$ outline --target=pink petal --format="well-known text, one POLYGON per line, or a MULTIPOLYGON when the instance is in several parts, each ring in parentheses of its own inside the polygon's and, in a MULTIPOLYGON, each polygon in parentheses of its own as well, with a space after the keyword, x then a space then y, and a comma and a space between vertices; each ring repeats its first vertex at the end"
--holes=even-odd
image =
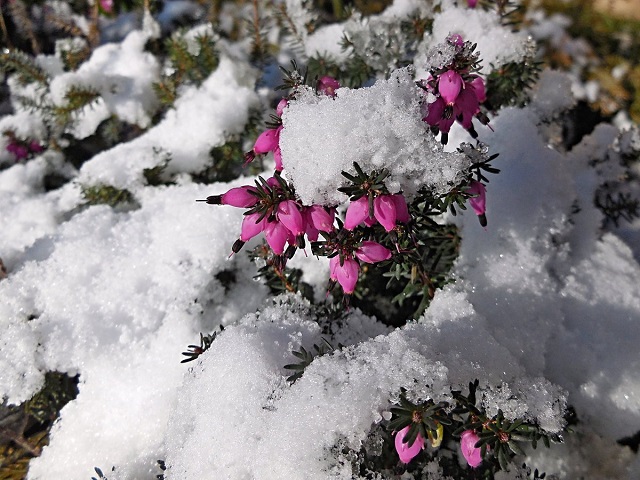
POLYGON ((369 211, 368 198, 365 196, 351 202, 346 212, 345 219, 344 227, 348 230, 352 230, 365 220, 369 215, 369 211))
POLYGON ((367 263, 375 263, 389 259, 392 255, 391 251, 382 245, 374 241, 363 241, 360 247, 354 252, 357 258, 367 263))
POLYGON ((254 145, 253 151, 257 154, 262 154, 273 151, 278 147, 279 137, 279 133, 278 129, 270 129, 263 132, 257 139, 254 145))
POLYGON ((335 78, 328 76, 322 76, 317 82, 317 90, 318 92, 328 96, 335 97, 335 91, 340 88, 340 84, 335 78))
POLYGON ((395 438, 395 447, 401 462, 404 463, 409 463, 424 447, 424 440, 419 433, 411 447, 403 441, 411 426, 408 426, 396 433, 395 438))
POLYGON ((439 76, 438 83, 438 90, 442 98, 447 104, 451 104, 455 102, 463 86, 463 81, 461 76, 453 70, 449 70, 439 76))
POLYGON ((341 256, 337 255, 335 256, 330 258, 330 279, 334 281, 337 281, 336 269, 340 264, 340 257, 341 256))
POLYGON ((287 200, 279 203, 277 211, 277 219, 295 236, 302 235, 305 231, 305 222, 297 204, 292 200, 287 200))
POLYGON ((284 248, 289 236, 289 231, 283 224, 278 221, 273 222, 267 222, 264 230, 267 242, 275 254, 280 255, 284 252, 284 248))
POLYGON ((279 117, 281 117, 284 110, 288 105, 288 100, 285 98, 284 98, 280 100, 276 108, 276 112, 279 117))
POLYGON ((261 213, 252 213, 244 216, 242 224, 240 239, 245 242, 249 240, 257 235, 264 230, 265 224, 265 218, 259 220, 261 213))
POLYGON ((466 191, 466 192, 477 196, 468 199, 468 203, 477 215, 482 215, 486 213, 486 189, 485 185, 480 182, 476 181, 472 181, 466 191))
POLYGON ((476 77, 474 80, 466 84, 467 89, 470 85, 474 89, 477 99, 479 103, 483 103, 486 99, 486 92, 484 80, 480 77, 476 77))
POLYGON ((342 265, 338 264, 335 268, 335 277, 342 287, 345 294, 352 294, 358 279, 359 265, 357 261, 351 258, 345 258, 342 265))
POLYGON ((278 145, 274 151, 275 169, 279 172, 283 170, 282 158, 281 153, 280 147, 278 145))
POLYGON ((472 120, 474 115, 479 112, 479 104, 474 87, 470 88, 465 88, 458 97, 455 104, 455 117, 462 116, 462 120, 461 123, 463 127, 467 129, 472 126, 472 120))
POLYGON ((395 228, 397 217, 396 209, 394 200, 391 197, 391 195, 383 195, 375 198, 374 201, 374 216, 385 229, 388 232, 395 228))
POLYGON ((402 194, 395 194, 391 196, 396 208, 397 221, 402 223, 406 223, 410 221, 410 216, 405 198, 402 194))
POLYGON ((319 205, 311 205, 307 211, 311 222, 317 230, 327 232, 331 232, 333 229, 334 216, 335 212, 332 210, 330 214, 325 208, 319 205))
POLYGON ((468 3, 469 8, 475 8, 478 0, 467 0, 467 5, 468 3))
POLYGON ((446 104, 443 99, 439 97, 436 101, 428 105, 428 114, 422 119, 427 123, 432 126, 437 126, 441 120, 443 116, 446 104))
POLYGON ((254 187, 248 186, 243 186, 231 189, 221 196, 221 204, 225 205, 229 205, 242 208, 246 208, 254 206, 258 202, 258 197, 248 192, 255 192, 258 190, 254 187))
POLYGON ((481 448, 475 448, 475 444, 479 441, 479 437, 475 431, 471 430, 467 430, 462 433, 460 443, 462 454, 469 465, 473 468, 479 466, 482 462, 481 448))

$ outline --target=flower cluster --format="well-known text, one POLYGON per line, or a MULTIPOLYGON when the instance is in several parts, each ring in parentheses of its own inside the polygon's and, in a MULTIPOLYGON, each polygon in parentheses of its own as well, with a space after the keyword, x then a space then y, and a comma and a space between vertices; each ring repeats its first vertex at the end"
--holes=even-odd
POLYGON ((399 398, 399 403, 391 408, 392 418, 388 425, 394 436, 394 445, 400 461, 407 464, 425 448, 425 440, 429 440, 432 448, 438 448, 447 434, 459 439, 460 454, 471 468, 479 468, 485 461, 504 470, 515 455, 524 455, 517 442, 530 442, 534 449, 540 439, 548 448, 551 441, 562 442, 562 437, 558 434, 549 434, 535 424, 526 422, 522 419, 506 420, 501 410, 496 416, 488 417, 484 411, 476 407, 476 390, 479 384, 477 380, 469 385, 469 393, 465 395, 458 391, 453 392, 454 403, 444 402, 436 403, 432 400, 414 403, 408 400, 404 391, 399 398))
MULTIPOLYGON (((402 191, 388 189, 385 182, 391 174, 386 167, 366 172, 354 161, 352 171, 342 171, 345 182, 336 189, 349 199, 343 211, 339 205, 306 204, 296 195, 294 184, 286 179, 287 174, 280 147, 280 138, 284 128, 282 116, 304 89, 304 96, 314 91, 316 95, 336 98, 340 83, 332 77, 322 76, 315 82, 315 89, 302 85, 306 78, 297 71, 285 71, 285 84, 292 91, 279 101, 267 129, 258 136, 251 150, 244 155, 245 162, 251 162, 259 155, 273 153, 276 174, 266 180, 261 177, 254 184, 234 188, 221 195, 210 196, 205 201, 210 204, 227 205, 246 209, 239 238, 231 248, 236 254, 247 241, 263 233, 271 253, 276 256, 267 258, 269 250, 261 254, 278 278, 283 279, 286 262, 310 241, 313 255, 329 257, 329 290, 339 283, 346 300, 354 293, 365 264, 377 264, 388 261, 396 266, 396 280, 409 271, 408 282, 419 287, 404 287, 405 296, 420 295, 431 298, 434 288, 430 276, 435 266, 425 267, 425 245, 437 245, 422 236, 418 230, 433 221, 427 218, 450 209, 455 213, 453 202, 465 210, 465 201, 479 217, 481 225, 486 226, 486 190, 481 169, 492 172, 485 157, 475 162, 475 156, 484 154, 474 147, 458 151, 472 160, 471 166, 464 174, 464 180, 452 186, 450 192, 438 199, 427 187, 409 203, 402 191), (345 212, 343 219, 337 218, 339 211, 345 212), (418 207, 427 201, 429 208, 418 207)), ((483 80, 476 74, 478 59, 471 42, 464 42, 459 35, 451 35, 447 41, 455 47, 455 54, 445 67, 434 71, 430 80, 417 83, 436 96, 423 120, 442 133, 442 141, 446 144, 447 134, 454 121, 458 121, 473 134, 472 118, 479 115, 479 104, 485 97, 483 80)))
POLYGON ((478 54, 474 53, 475 47, 471 42, 464 42, 460 35, 455 34, 447 37, 447 42, 455 48, 455 54, 449 63, 443 67, 432 71, 429 80, 420 80, 417 84, 427 92, 436 96, 435 100, 427 105, 427 110, 423 120, 430 125, 434 133, 440 132, 442 144, 448 143, 448 134, 455 120, 460 123, 474 138, 478 137, 472 121, 475 116, 484 124, 488 124, 488 118, 480 111, 480 104, 486 100, 486 94, 484 80, 477 73, 479 66, 478 54))
POLYGON ((14 137, 13 137, 7 145, 6 150, 11 153, 15 156, 17 161, 19 161, 27 158, 33 154, 41 153, 44 149, 40 143, 34 140, 28 141, 22 141, 14 137))

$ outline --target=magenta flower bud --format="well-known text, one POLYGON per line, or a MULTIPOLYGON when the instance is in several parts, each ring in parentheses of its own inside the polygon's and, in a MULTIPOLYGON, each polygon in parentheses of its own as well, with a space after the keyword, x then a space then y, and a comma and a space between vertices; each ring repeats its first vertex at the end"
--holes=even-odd
POLYGON ((284 248, 290 233, 288 229, 279 221, 267 222, 264 231, 267 242, 275 254, 280 255, 284 253, 284 248))
POLYGON ((396 220, 401 223, 406 223, 410 221, 410 216, 407 205, 406 200, 402 194, 395 194, 391 196, 391 197, 394 202, 396 210, 396 216, 397 216, 396 220))
POLYGON ((428 115, 422 119, 430 125, 437 127, 441 132, 448 133, 456 117, 452 113, 448 113, 448 108, 443 98, 439 97, 436 101, 428 105, 428 115))
POLYGON ((228 205, 241 208, 248 208, 254 206, 258 201, 258 197, 250 192, 257 192, 257 188, 250 186, 243 186, 231 189, 222 195, 220 197, 220 204, 224 205, 228 205))
POLYGON ((334 78, 330 76, 322 76, 317 82, 317 88, 316 86, 318 92, 328 96, 335 97, 335 91, 340 87, 340 83, 334 78))
POLYGON ((355 286, 358 280, 359 266, 358 262, 354 258, 345 257, 341 266, 340 261, 340 255, 330 258, 330 278, 335 281, 337 280, 340 284, 345 294, 351 294, 355 290, 355 286))
POLYGON ((283 170, 283 167, 281 153, 280 147, 278 145, 274 151, 275 169, 279 172, 283 170))
POLYGON ((486 212, 486 189, 485 185, 480 182, 474 180, 470 184, 466 191, 467 193, 477 195, 468 199, 469 204, 476 214, 477 215, 484 215, 486 212))
POLYGON ((317 230, 325 232, 330 232, 333 230, 333 226, 335 211, 332 209, 330 214, 325 208, 320 205, 313 205, 307 208, 309 220, 317 230))
POLYGON ((40 145, 37 141, 33 140, 29 143, 28 149, 32 152, 35 153, 39 153, 43 151, 44 149, 42 145, 40 145))
POLYGON ((260 219, 261 213, 253 213, 244 216, 242 224, 240 239, 241 241, 245 242, 249 240, 257 235, 264 230, 266 222, 265 218, 260 219))
POLYGON ((484 80, 478 76, 470 82, 466 84, 466 88, 472 87, 479 103, 483 103, 486 99, 486 92, 484 80))
POLYGON ((406 464, 410 462, 415 456, 417 456, 424 447, 424 440, 418 432, 418 434, 414 442, 411 446, 404 442, 404 439, 410 429, 410 425, 395 433, 395 447, 401 462, 406 464))
POLYGON ((397 215, 395 203, 391 195, 382 195, 374 198, 374 216, 385 229, 388 232, 394 229, 397 221, 397 215))
POLYGON ((279 102, 276 108, 276 112, 279 118, 280 117, 281 117, 284 110, 288 105, 288 101, 286 98, 282 98, 279 102))
POLYGON ((263 132, 257 139, 254 145, 253 151, 257 154, 262 154, 273 151, 278 147, 280 129, 270 129, 263 132))
POLYGON ((462 126, 466 129, 472 128, 472 120, 474 115, 479 112, 479 102, 473 87, 470 88, 465 88, 459 95, 455 105, 456 117, 462 114, 462 126))
POLYGON ((106 13, 112 13, 114 4, 113 0, 99 0, 99 4, 102 10, 106 13))
POLYGON ((481 448, 476 448, 475 445, 480 439, 477 433, 472 430, 467 430, 462 433, 460 443, 462 453, 469 466, 476 469, 482 462, 481 448))
POLYGON ((375 263, 389 259, 392 255, 391 251, 382 245, 374 241, 363 241, 358 249, 354 253, 358 259, 367 263, 375 263))
POLYGON ((286 200, 278 203, 277 213, 277 217, 280 223, 281 223, 295 236, 302 235, 305 231, 305 222, 297 204, 292 200, 286 200))
POLYGON ((468 3, 469 8, 475 8, 477 4, 478 0, 467 0, 467 5, 468 3))
POLYGON ((364 196, 350 203, 345 215, 345 220, 344 227, 348 230, 352 230, 369 217, 369 210, 368 197, 364 196))
POLYGON ((448 70, 439 76, 438 85, 438 90, 444 101, 448 104, 453 104, 458 96, 463 86, 463 81, 461 76, 453 70, 448 70))
POLYGON ((17 160, 21 160, 27 158, 29 154, 27 147, 15 141, 13 141, 6 146, 6 150, 15 155, 17 160))
POLYGON ((448 43, 452 45, 457 47, 461 47, 464 45, 464 41, 461 35, 457 34, 451 34, 446 39, 448 43))

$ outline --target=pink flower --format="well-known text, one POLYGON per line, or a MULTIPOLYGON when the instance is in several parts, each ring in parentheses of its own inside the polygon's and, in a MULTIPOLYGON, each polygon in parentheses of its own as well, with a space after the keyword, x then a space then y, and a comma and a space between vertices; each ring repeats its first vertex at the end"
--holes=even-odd
POLYGON ((257 138, 253 148, 251 151, 245 154, 245 161, 248 163, 254 160, 256 154, 265 154, 269 152, 273 152, 277 171, 282 171, 283 167, 282 164, 281 153, 279 145, 279 139, 280 133, 283 127, 281 125, 274 129, 269 129, 265 131, 257 138))
POLYGON ((448 70, 439 76, 438 83, 438 90, 441 96, 447 104, 453 104, 458 96, 463 86, 463 81, 461 76, 453 70, 448 70))
POLYGON ((44 149, 42 145, 33 139, 28 145, 28 149, 33 153, 39 153, 43 151, 44 149))
POLYGON ((328 96, 335 97, 336 93, 334 92, 340 87, 340 83, 334 78, 329 76, 324 76, 317 80, 317 88, 316 86, 318 92, 328 96))
POLYGON ((345 294, 350 294, 354 292, 357 281, 358 280, 359 266, 358 262, 352 258, 348 257, 343 258, 342 262, 339 254, 330 259, 330 276, 331 280, 337 281, 341 286, 345 294))
POLYGON ((295 236, 303 235, 305 231, 305 223, 301 212, 295 201, 291 200, 280 201, 277 210, 277 219, 295 236))
POLYGON ((466 191, 467 193, 477 195, 468 199, 469 204, 476 214, 477 215, 484 215, 486 212, 486 189, 485 185, 480 182, 476 181, 472 181, 466 191))
POLYGON ((28 148, 20 143, 14 140, 13 140, 6 146, 6 150, 14 155, 18 161, 27 158, 29 154, 28 148))
POLYGON ((308 215, 308 221, 312 223, 315 228, 320 231, 327 232, 331 232, 333 229, 333 225, 335 212, 332 208, 329 213, 323 206, 319 205, 313 205, 308 207, 306 211, 308 215))
POLYGON ((410 216, 407 205, 406 200, 402 194, 395 194, 391 196, 394 202, 396 210, 396 220, 401 223, 406 223, 410 221, 410 216))
POLYGON ((477 76, 472 81, 467 83, 467 87, 469 86, 473 87, 475 93, 479 103, 483 103, 486 99, 486 93, 484 81, 481 77, 477 76))
POLYGON ((367 263, 376 263, 391 258, 391 251, 382 245, 374 241, 363 241, 358 249, 356 249, 354 253, 358 259, 367 263))
POLYGON ((289 236, 289 231, 280 221, 274 221, 270 222, 267 222, 264 229, 265 235, 267 242, 275 254, 280 255, 284 254, 284 248, 289 236))
POLYGON ((481 448, 476 448, 475 445, 480 439, 477 433, 472 430, 467 430, 462 433, 460 443, 462 453, 469 466, 476 469, 482 462, 481 448))
POLYGON ((406 464, 410 462, 415 456, 417 456, 424 447, 424 440, 418 432, 418 434, 414 442, 411 446, 404 442, 404 439, 410 428, 410 425, 397 432, 395 436, 395 447, 401 462, 406 464))
POLYGON ((288 106, 288 101, 286 98, 282 98, 279 102, 276 108, 276 113, 278 117, 281 117, 285 108, 288 106))
POLYGON ((464 45, 464 41, 461 35, 457 34, 451 34, 446 38, 447 42, 454 46, 458 47, 462 47, 464 45))
POLYGON ((391 195, 382 195, 374 198, 374 215, 375 217, 385 229, 388 232, 395 228, 397 218, 396 205, 394 200, 391 195))
POLYGON ((369 210, 368 197, 364 196, 356 200, 352 201, 346 211, 344 227, 348 230, 352 230, 369 217, 369 210))
POLYGON ((452 108, 447 106, 443 98, 439 96, 434 102, 428 105, 428 113, 422 120, 432 126, 437 127, 440 132, 448 133, 455 120, 455 117, 452 108))
POLYGON ((113 11, 114 1, 112 0, 99 0, 99 4, 102 10, 106 13, 110 13, 113 11))
POLYGON ((467 0, 467 5, 468 3, 469 8, 475 8, 477 4, 478 0, 467 0))
POLYGON ((244 216, 242 224, 240 239, 242 242, 246 242, 257 235, 264 230, 266 223, 266 218, 260 219, 261 213, 253 213, 244 216))
POLYGON ((221 205, 228 205, 241 208, 248 208, 253 206, 258 202, 258 197, 250 192, 257 192, 257 188, 250 186, 244 186, 233 188, 221 195, 216 195, 207 197, 206 201, 208 204, 221 205))

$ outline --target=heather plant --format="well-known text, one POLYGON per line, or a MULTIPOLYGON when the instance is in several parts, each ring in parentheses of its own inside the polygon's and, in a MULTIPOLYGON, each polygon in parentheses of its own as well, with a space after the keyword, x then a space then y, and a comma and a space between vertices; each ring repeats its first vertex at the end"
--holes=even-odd
POLYGON ((639 135, 637 125, 603 123, 577 139, 566 131, 582 78, 547 69, 533 38, 560 27, 528 2, 500 0, 401 0, 378 2, 249 1, 175 2, 12 0, 1 4, 0 173, 0 372, 0 462, 12 457, 27 478, 224 478, 515 479, 570 478, 633 477, 639 465, 627 448, 637 431, 637 283, 640 279, 637 244, 639 135))

